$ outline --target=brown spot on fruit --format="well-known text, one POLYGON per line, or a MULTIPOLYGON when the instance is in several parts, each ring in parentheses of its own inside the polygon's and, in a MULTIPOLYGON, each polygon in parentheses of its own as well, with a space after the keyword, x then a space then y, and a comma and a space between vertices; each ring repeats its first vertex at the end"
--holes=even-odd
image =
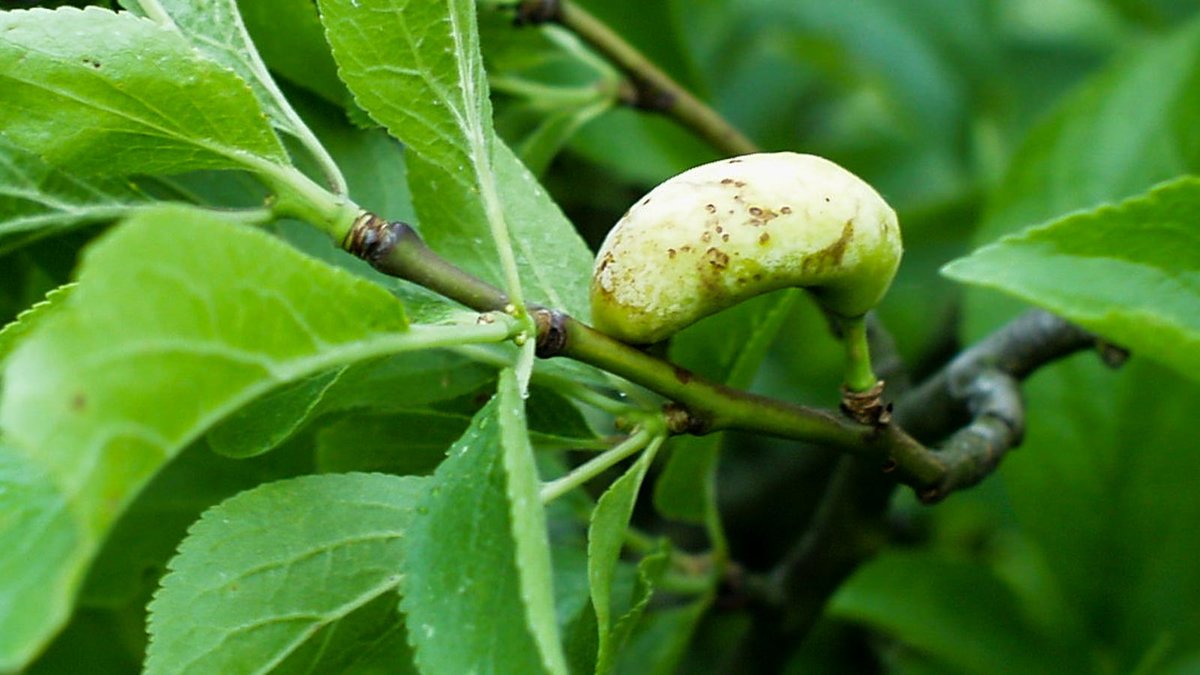
POLYGON ((848 220, 843 227, 842 233, 838 240, 824 250, 822 254, 829 256, 835 265, 840 264, 848 245, 853 238, 854 234, 854 227, 853 220, 848 220))
POLYGON ((667 250, 668 256, 669 258, 674 259, 676 256, 677 252, 674 248, 670 248, 667 250))
POLYGON ((717 269, 724 269, 728 266, 729 260, 729 255, 714 247, 711 247, 705 253, 705 258, 710 265, 717 269))
POLYGON ((715 214, 717 210, 715 205, 710 203, 711 204, 706 204, 705 208, 707 212, 711 214, 715 214))
POLYGON ((763 245, 767 244, 770 240, 770 236, 768 232, 763 232, 758 239, 759 244, 763 245))
POLYGON ((725 185, 729 185, 734 183, 734 180, 730 178, 725 178, 720 181, 720 184, 725 185))
POLYGON ((835 242, 805 258, 800 265, 803 272, 815 271, 835 267, 841 264, 847 247, 853 238, 854 234, 854 227, 853 220, 848 220, 843 227, 841 235, 835 242))
POLYGON ((781 207, 780 212, 782 214, 787 215, 792 213, 792 208, 786 205, 781 207))
MULTIPOLYGON (((763 208, 755 206, 750 208, 749 211, 750 215, 764 223, 776 218, 780 215, 768 208, 763 208)), ((761 224, 756 222, 755 224, 761 224)))
POLYGON ((78 392, 71 398, 70 405, 71 409, 77 412, 82 412, 86 407, 87 399, 84 393, 78 392))

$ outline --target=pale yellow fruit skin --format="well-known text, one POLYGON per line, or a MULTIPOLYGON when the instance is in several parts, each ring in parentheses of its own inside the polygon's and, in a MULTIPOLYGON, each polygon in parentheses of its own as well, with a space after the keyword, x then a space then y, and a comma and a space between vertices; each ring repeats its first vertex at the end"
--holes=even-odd
POLYGON ((752 154, 698 166, 663 182, 635 204, 612 229, 598 253, 591 286, 592 318, 596 329, 628 343, 642 344, 660 341, 697 320, 762 293, 786 287, 806 287, 829 312, 847 318, 862 316, 882 298, 895 274, 903 249, 896 214, 872 187, 837 164, 817 156, 787 152, 752 154))

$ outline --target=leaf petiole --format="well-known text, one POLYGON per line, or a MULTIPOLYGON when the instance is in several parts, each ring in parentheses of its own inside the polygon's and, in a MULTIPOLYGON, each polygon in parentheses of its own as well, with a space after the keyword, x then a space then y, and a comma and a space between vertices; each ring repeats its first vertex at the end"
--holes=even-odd
POLYGON ((255 157, 242 157, 244 162, 274 193, 269 207, 276 217, 292 217, 306 221, 327 234, 336 242, 342 242, 362 212, 361 208, 346 196, 334 194, 311 179, 293 166, 280 164, 255 157))
POLYGON ((655 450, 665 441, 666 435, 665 421, 660 417, 647 416, 633 434, 607 452, 602 453, 563 476, 550 482, 544 483, 540 491, 540 497, 543 504, 548 503, 591 480, 622 460, 642 450, 650 451, 655 450))

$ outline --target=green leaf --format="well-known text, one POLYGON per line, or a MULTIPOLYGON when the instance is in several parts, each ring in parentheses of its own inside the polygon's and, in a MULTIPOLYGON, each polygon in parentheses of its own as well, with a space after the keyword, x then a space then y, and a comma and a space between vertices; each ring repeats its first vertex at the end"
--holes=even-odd
POLYGON ((0 567, 17 566, 0 581, 0 668, 23 662, 65 621, 82 573, 118 514, 163 464, 217 420, 273 388, 346 363, 457 342, 501 339, 509 330, 479 325, 409 329, 397 299, 380 287, 306 257, 268 235, 226 222, 220 215, 177 206, 141 212, 88 251, 76 288, 62 308, 24 339, 6 363, 0 409, 8 465, 40 496, 0 522, 0 567), (22 552, 26 538, 49 526, 22 552), (44 561, 38 565, 21 564, 31 558, 44 561))
POLYGON ((687 28, 681 18, 682 13, 675 4, 670 2, 647 4, 633 0, 583 0, 580 4, 585 7, 649 57, 650 61, 656 64, 685 86, 694 91, 705 86, 699 80, 696 64, 691 61, 689 48, 693 37, 684 33, 687 28))
MULTIPOLYGON (((658 582, 671 564, 670 547, 663 541, 658 549, 647 555, 639 561, 634 572, 635 577, 628 607, 611 628, 606 650, 602 648, 599 652, 597 672, 611 672, 616 666, 617 661, 634 632, 641 624, 643 616, 648 609, 658 582)), ((615 603, 613 609, 624 607, 615 603)))
POLYGON ((581 321, 589 321, 590 305, 588 293, 594 256, 575 229, 546 190, 503 142, 497 140, 493 152, 493 163, 506 217, 511 227, 514 247, 524 285, 530 289, 531 299, 563 310, 581 321))
MULTIPOLYGON (((702 321, 682 332, 672 340, 670 355, 673 361, 687 367, 712 380, 743 388, 749 385, 788 315, 796 305, 800 291, 787 291, 757 298, 702 321)), ((654 502, 659 512, 668 517, 700 524, 716 512, 716 466, 724 434, 713 434, 703 437, 683 437, 672 439, 670 459, 655 485, 654 502)))
POLYGON ((27 664, 48 641, 51 633, 67 621, 69 615, 68 600, 60 597, 64 589, 79 586, 83 571, 80 565, 65 565, 60 562, 76 556, 79 542, 89 536, 84 526, 73 513, 68 498, 63 495, 54 478, 27 455, 14 447, 0 435, 0 521, 0 542, 4 546, 0 564, 0 672, 14 671, 27 664), (40 564, 30 564, 30 560, 39 560, 40 564))
POLYGON ((706 598, 682 606, 665 608, 649 613, 633 635, 627 648, 620 654, 617 672, 630 675, 669 675, 676 672, 700 621, 705 615, 711 602, 706 598))
POLYGON ((340 107, 350 104, 350 95, 337 75, 337 67, 332 57, 315 3, 310 0, 239 0, 238 6, 245 25, 259 54, 273 72, 295 85, 317 94, 325 100, 340 107))
MULTIPOLYGON (((493 131, 487 81, 482 67, 474 3, 467 0, 412 2, 408 0, 321 0, 322 18, 342 78, 353 93, 359 105, 411 151, 410 164, 418 157, 439 172, 439 178, 455 184, 463 201, 447 205, 457 216, 444 221, 450 224, 470 213, 464 220, 481 228, 472 233, 482 243, 486 237, 493 245, 484 257, 500 269, 497 279, 514 296, 520 295, 512 248, 493 165, 493 131)), ((408 179, 421 216, 420 202, 434 199, 411 172, 408 179)))
MULTIPOLYGON (((252 89, 260 105, 276 128, 298 137, 302 134, 303 124, 295 115, 271 78, 258 54, 243 22, 236 0, 141 0, 141 5, 156 5, 167 13, 184 38, 206 57, 231 69, 252 89)), ((284 12, 277 12, 276 16, 282 19, 284 12)))
POLYGON ((360 105, 413 152, 474 182, 474 172, 468 171, 480 157, 487 161, 492 134, 487 85, 479 54, 473 2, 461 0, 414 2, 407 0, 320 0, 322 17, 339 71, 360 105))
POLYGON ((614 640, 612 621, 612 594, 613 575, 623 547, 626 533, 639 490, 660 443, 650 445, 624 475, 612 484, 599 499, 590 519, 588 549, 591 596, 597 622, 599 638, 596 673, 607 673, 614 667, 614 656, 621 647, 620 640, 614 640))
POLYGON ((32 306, 18 315, 14 321, 4 326, 0 331, 0 367, 14 350, 22 339, 58 310, 69 296, 75 284, 70 284, 56 288, 48 293, 44 300, 32 306))
POLYGON ((1164 37, 1138 44, 1061 103, 1046 120, 1031 131, 1011 163, 1011 168, 990 201, 989 213, 975 240, 984 244, 1031 225, 1048 222, 1073 212, 1111 203, 1142 193, 1155 184, 1185 174, 1200 171, 1200 132, 1193 123, 1194 112, 1200 105, 1200 22, 1192 21, 1164 37))
POLYGON ((312 417, 324 394, 342 373, 343 368, 315 374, 288 384, 239 409, 210 430, 207 436, 210 445, 214 451, 227 456, 237 458, 251 457, 268 451, 281 443, 293 434, 312 417))
POLYGON ((333 625, 326 627, 316 639, 311 639, 270 672, 280 674, 310 675, 314 673, 352 673, 356 675, 418 675, 407 639, 407 630, 398 608, 399 596, 389 592, 352 611, 333 625))
MULTIPOLYGON (((552 199, 503 142, 496 139, 493 160, 507 222, 511 224, 514 245, 523 284, 531 300, 563 310, 585 322, 590 314, 588 294, 593 257, 580 237, 552 199)), ((500 283, 503 276, 495 247, 488 239, 487 222, 470 185, 462 182, 453 172, 414 156, 409 156, 408 174, 423 237, 441 254, 494 283, 500 283)))
MULTIPOLYGON (((558 619, 563 638, 563 646, 570 673, 590 673, 594 671, 596 661, 598 636, 594 610, 591 604, 587 572, 588 561, 582 542, 571 542, 552 546, 555 570, 554 585, 556 594, 558 619)), ((555 519, 551 516, 552 528, 555 519)))
POLYGON ((861 567, 834 596, 828 610, 832 616, 869 625, 963 672, 986 674, 996 672, 996 664, 1003 663, 1005 671, 1018 673, 1057 672, 1084 672, 1089 669, 1086 653, 1075 653, 1031 630, 1020 612, 1015 596, 988 569, 973 563, 951 561, 929 552, 911 553, 891 552, 861 567))
POLYGON ((545 513, 540 497, 540 483, 526 420, 524 395, 513 370, 507 369, 500 374, 497 398, 499 427, 504 469, 507 475, 506 494, 512 522, 512 534, 516 552, 516 562, 520 577, 525 616, 537 644, 547 671, 566 674, 566 664, 561 648, 556 619, 552 579, 553 575, 545 513))
MULTIPOLYGON (((405 155, 405 148, 383 129, 360 129, 353 126, 346 120, 344 109, 312 100, 302 95, 295 95, 292 103, 344 172, 355 202, 364 208, 392 220, 415 221, 415 213, 407 186, 405 155)), ((380 279, 395 279, 376 273, 380 279)), ((304 0, 304 4, 312 5, 309 0, 304 0)))
MULTIPOLYGON (((307 661, 317 660, 348 614, 379 598, 395 599, 401 561, 407 549, 409 526, 427 481, 374 474, 348 474, 303 477, 271 483, 241 494, 206 512, 189 532, 150 606, 147 673, 263 672, 303 651, 307 661)), ((291 671, 305 672, 293 659, 291 671)))
POLYGON ((169 19, 163 22, 169 28, 175 28, 202 54, 235 72, 249 85, 259 103, 277 129, 292 131, 295 124, 272 91, 276 88, 247 33, 235 0, 136 0, 139 7, 150 7, 159 12, 166 12, 169 19))
POLYGON ((558 26, 545 26, 538 29, 515 29, 511 12, 480 9, 479 28, 483 53, 496 107, 495 123, 498 134, 507 140, 524 164, 537 176, 543 176, 553 158, 579 129, 617 103, 620 75, 615 69, 592 55, 578 38, 558 26))
MULTIPOLYGON (((1185 598, 1200 593, 1200 576, 1194 563, 1200 542, 1185 524, 1197 520, 1200 503, 1185 483, 1199 469, 1196 453, 1179 451, 1194 446, 1188 415, 1200 402, 1196 385, 1137 357, 1115 374, 1089 354, 1041 371, 1022 388, 1030 418, 1023 448, 1005 461, 1001 473, 1017 522, 1035 543, 1073 619, 1120 670, 1131 671, 1144 654, 1167 635, 1179 654, 1197 645, 1200 628, 1185 598)), ((1193 20, 1153 40, 1139 42, 1067 100, 1029 135, 994 199, 978 240, 981 246, 1022 228, 1139 194, 1161 181, 1200 170, 1200 135, 1193 121, 1200 99, 1200 23, 1193 20)), ((969 336, 978 337, 1019 310, 1025 303, 981 288, 967 293, 966 314, 969 336)))
POLYGON ((1200 594, 1200 571, 1194 563, 1200 551, 1200 531, 1190 525, 1200 519, 1200 500, 1189 486, 1190 477, 1200 471, 1200 459, 1190 426, 1200 399, 1200 384, 1178 377, 1150 361, 1134 359, 1117 373, 1100 366, 1091 355, 1082 356, 1030 381, 1023 390, 1030 413, 1026 440, 1021 450, 1005 461, 1002 474, 1014 513, 1046 561, 1054 583, 1091 638, 1102 646, 1120 645, 1113 655, 1128 671, 1154 643, 1169 638, 1172 656, 1200 647, 1200 620, 1190 599, 1200 594))
POLYGON ((1186 177, 1161 185, 1145 195, 1093 211, 1074 214, 1002 239, 948 265, 943 273, 957 280, 998 289, 1061 315, 1139 354, 1158 360, 1191 377, 1200 379, 1200 246, 1200 229, 1197 216, 1200 211, 1200 178, 1186 177))
POLYGON ((707 378, 740 388, 749 387, 784 323, 801 298, 802 291, 788 290, 756 298, 701 321, 679 333, 671 340, 670 355, 672 360, 707 378))
POLYGON ((63 8, 53 11, 38 9, 0 13, 0 80, 6 92, 0 108, 0 128, 4 139, 44 157, 51 164, 78 172, 110 175, 172 173, 205 168, 261 168, 269 163, 286 164, 287 157, 246 83, 225 68, 198 55, 179 33, 128 13, 116 13, 93 7, 85 9, 63 8))
MULTIPOLYGON (((423 474, 433 471, 444 457, 446 451, 468 428, 474 407, 468 412, 458 412, 453 402, 440 409, 396 409, 395 405, 382 405, 372 410, 355 410, 324 425, 316 434, 317 466, 323 471, 380 471, 399 474, 423 474)), ((535 386, 529 400, 529 439, 537 449, 560 449, 585 447, 596 442, 595 435, 571 403, 535 386)))
MULTIPOLYGON (((825 43, 833 53, 825 57, 831 76, 851 81, 843 86, 874 78, 879 89, 874 95, 882 97, 888 106, 897 110, 893 124, 901 128, 910 126, 927 133, 945 130, 964 118, 963 112, 965 89, 954 70, 960 64, 937 53, 934 32, 921 24, 920 10, 885 2, 864 2, 859 11, 847 12, 836 6, 816 0, 800 0, 783 5, 774 19, 813 40, 825 43)), ((959 3, 967 5, 959 14, 964 25, 970 23, 963 15, 971 12, 969 3, 959 3)), ((903 133, 897 128, 890 133, 903 133)))
POLYGON ((21 675, 54 675, 85 672, 91 675, 125 675, 141 671, 144 639, 144 618, 136 615, 140 607, 128 607, 117 610, 80 609, 72 617, 70 623, 40 658, 23 671, 21 675))
POLYGON ((561 395, 549 387, 535 384, 530 388, 526 406, 528 425, 531 432, 530 436, 536 449, 576 449, 590 446, 606 449, 611 446, 602 440, 600 446, 596 446, 598 435, 577 406, 570 400, 561 395))
POLYGON ((247 460, 233 459, 215 454, 202 442, 194 442, 184 449, 158 472, 121 515, 107 534, 100 550, 91 564, 78 598, 78 607, 100 607, 114 609, 135 604, 141 611, 136 632, 145 634, 145 607, 190 527, 206 510, 239 493, 265 483, 313 473, 314 465, 310 448, 299 444, 284 451, 247 460))
POLYGON ((6 142, 0 133, 0 254, 24 245, 37 238, 75 226, 113 220, 128 214, 133 209, 147 202, 147 197, 135 185, 124 179, 86 178, 49 166, 34 154, 6 142))
POLYGON ((711 434, 703 437, 679 437, 671 439, 669 444, 670 454, 663 472, 657 478, 654 489, 654 502, 656 510, 665 517, 695 524, 706 523, 716 512, 716 469, 724 434, 711 434))
MULTIPOLYGON (((722 158, 711 146, 673 121, 659 115, 649 115, 624 107, 618 107, 594 120, 569 140, 569 148, 592 164, 602 167, 618 180, 646 186, 653 186, 674 175, 692 167, 722 158)), ((612 209, 611 198, 602 202, 612 209)), ((584 194, 576 198, 585 199, 589 196, 584 194)), ((620 217, 619 210, 614 217, 620 217)))
POLYGON ((523 287, 528 287, 529 299, 566 310, 576 317, 587 320, 587 286, 592 255, 532 175, 502 142, 494 138, 487 85, 481 64, 473 4, 462 0, 417 3, 401 0, 321 0, 322 16, 342 76, 360 104, 410 150, 408 176, 424 238, 439 252, 490 281, 507 285, 506 261, 511 246, 523 287))
POLYGON ((525 434, 521 400, 512 371, 503 371, 498 395, 476 415, 471 427, 455 445, 434 476, 432 486, 418 510, 410 552, 405 560, 402 608, 407 618, 421 671, 455 673, 483 669, 493 672, 529 673, 566 671, 555 618, 549 548, 532 455, 525 434))
POLYGON ((349 368, 328 391, 326 410, 341 410, 355 408, 368 408, 378 410, 407 410, 453 399, 479 391, 484 385, 495 379, 495 370, 448 351, 431 351, 418 354, 397 354, 373 362, 357 364, 349 368))
POLYGON ((461 415, 422 411, 389 414, 369 413, 351 413, 323 427, 316 435, 317 468, 328 473, 353 470, 386 472, 401 475, 431 473, 445 456, 445 451, 466 431, 471 419, 461 415))
POLYGON ((1197 672, 1200 672, 1200 651, 1195 651, 1170 663, 1159 672, 1169 675, 1193 675, 1197 672))
POLYGON ((292 436, 321 415, 344 410, 361 409, 377 411, 409 410, 472 393, 494 378, 494 371, 451 352, 433 351, 416 354, 398 354, 313 375, 275 390, 221 420, 208 434, 209 443, 217 452, 234 457, 246 457, 266 452, 292 436))
POLYGON ((515 146, 521 162, 536 176, 544 176, 552 161, 578 131, 598 116, 608 111, 615 104, 608 100, 600 100, 591 105, 556 111, 537 120, 536 125, 525 134, 515 146))

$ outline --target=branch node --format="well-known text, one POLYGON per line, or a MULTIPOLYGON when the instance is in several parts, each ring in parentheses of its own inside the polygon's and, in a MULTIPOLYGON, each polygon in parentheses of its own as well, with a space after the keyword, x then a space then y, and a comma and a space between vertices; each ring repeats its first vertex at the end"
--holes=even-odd
POLYGON ((1116 369, 1122 367, 1128 360, 1130 356, 1129 350, 1101 339, 1096 339, 1096 350, 1104 364, 1110 368, 1116 369))
POLYGON ((622 82, 618 95, 621 103, 635 109, 648 112, 663 113, 671 110, 677 100, 677 95, 654 84, 644 79, 631 76, 630 78, 622 82))
POLYGON ((517 5, 514 21, 515 26, 537 25, 560 22, 562 14, 561 0, 524 0, 517 5))
POLYGON ((885 385, 884 380, 879 380, 874 386, 867 390, 859 392, 851 390, 843 385, 841 391, 842 396, 840 407, 842 412, 859 423, 872 425, 877 428, 887 426, 891 420, 892 405, 883 401, 882 396, 885 385))
POLYGON ((666 420, 668 432, 675 435, 683 434, 698 435, 704 435, 709 430, 710 422, 705 416, 696 415, 679 403, 672 402, 664 405, 662 409, 666 420))
POLYGON ((550 358, 561 354, 566 349, 568 332, 566 326, 566 315, 559 311, 543 308, 539 308, 531 312, 537 329, 536 350, 536 356, 540 358, 550 358))
POLYGON ((410 227, 402 222, 390 222, 371 212, 363 211, 355 220, 341 243, 343 249, 374 266, 384 259, 400 238, 399 230, 410 227))
POLYGON ((749 605, 749 599, 746 592, 747 578, 747 572, 741 565, 731 561, 726 564, 724 572, 720 578, 716 593, 715 605, 725 611, 745 610, 749 605))
POLYGON ((938 487, 928 487, 919 491, 918 496, 919 501, 926 505, 933 505, 943 500, 948 494, 938 487))

